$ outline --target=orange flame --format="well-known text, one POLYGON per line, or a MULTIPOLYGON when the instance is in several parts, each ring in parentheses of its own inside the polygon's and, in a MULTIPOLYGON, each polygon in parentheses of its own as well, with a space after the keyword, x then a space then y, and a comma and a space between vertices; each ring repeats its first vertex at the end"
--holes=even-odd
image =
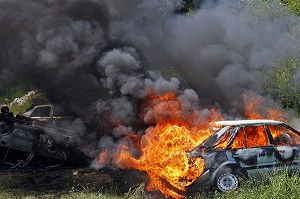
MULTIPOLYGON (((206 112, 206 117, 202 116, 199 110, 194 109, 188 110, 183 110, 183 103, 176 94, 171 92, 159 95, 150 90, 142 105, 140 117, 144 120, 145 123, 152 126, 146 129, 145 134, 141 138, 133 136, 136 142, 139 138, 139 143, 131 146, 121 145, 114 160, 118 167, 123 169, 130 168, 136 169, 147 172, 150 180, 146 188, 149 190, 160 190, 166 197, 179 198, 183 198, 187 186, 192 184, 202 173, 204 169, 204 160, 200 158, 190 158, 186 156, 186 151, 193 149, 201 144, 207 138, 212 134, 208 121, 222 120, 222 114, 216 109, 212 109, 206 112), (137 147, 141 154, 132 154, 131 147, 137 147)), ((243 96, 245 107, 245 116, 249 119, 271 119, 282 120, 286 116, 283 112, 273 109, 267 108, 264 114, 260 114, 263 100, 261 97, 254 97, 250 98, 244 94, 243 96)), ((267 140, 264 136, 260 136, 256 139, 255 133, 255 142, 247 143, 249 147, 266 144, 267 140)), ((238 136, 243 134, 238 134, 233 148, 243 148, 244 136, 238 136)), ((260 135, 264 134, 263 129, 247 129, 247 136, 254 137, 254 132, 259 131, 260 135)), ((224 147, 225 143, 218 146, 219 147, 224 147)), ((218 142, 222 143, 222 139, 218 142)))
MULTIPOLYGON (((263 105, 264 100, 261 96, 250 97, 245 94, 243 94, 243 98, 245 110, 245 116, 249 119, 266 119, 284 121, 287 116, 288 115, 284 112, 273 108, 268 108, 270 107, 264 108, 263 105)), ((265 146, 269 145, 267 136, 265 130, 262 126, 258 126, 256 127, 249 127, 242 129, 239 130, 242 131, 238 133, 235 139, 235 142, 232 144, 231 148, 241 148, 248 147, 265 146), (244 139, 245 139, 244 135, 246 135, 247 139, 247 145, 245 145, 245 143, 244 139)), ((276 138, 276 131, 272 131, 272 136, 276 138)), ((223 145, 226 144, 225 142, 223 145)))
POLYGON ((243 98, 245 109, 245 114, 246 118, 251 119, 266 119, 277 120, 285 122, 286 120, 287 115, 285 112, 272 108, 266 108, 265 110, 261 111, 260 110, 263 106, 263 98, 259 96, 251 97, 250 97, 245 94, 243 94, 243 98))
MULTIPOLYGON (((203 142, 212 133, 209 129, 208 118, 204 119, 198 110, 182 111, 182 101, 178 99, 177 95, 171 92, 161 95, 151 92, 145 99, 142 109, 141 115, 146 123, 156 125, 146 129, 145 134, 141 139, 140 149, 141 153, 139 157, 135 158, 130 152, 129 148, 123 145, 119 149, 118 155, 115 160, 118 167, 123 168, 132 168, 147 172, 149 176, 150 181, 146 188, 149 190, 160 190, 166 197, 179 198, 184 198, 185 187, 193 183, 194 180, 201 175, 204 169, 204 160, 199 158, 192 159, 186 156, 186 151, 193 149, 203 142)), ((221 115, 216 109, 212 109, 210 114, 209 119, 215 117, 219 119, 221 115)))
POLYGON ((151 127, 146 130, 146 134, 141 138, 141 156, 137 159, 131 156, 130 152, 128 151, 126 147, 122 146, 116 160, 117 165, 122 168, 134 168, 148 173, 151 182, 147 186, 147 190, 159 190, 167 196, 171 196, 174 198, 180 198, 184 196, 180 194, 180 191, 184 192, 186 186, 190 185, 196 178, 202 174, 204 167, 204 162, 201 158, 195 159, 189 159, 186 155, 186 151, 194 148, 200 144, 203 138, 201 134, 210 132, 198 132, 199 135, 193 135, 186 127, 168 124, 167 126, 159 125, 155 127, 151 127))

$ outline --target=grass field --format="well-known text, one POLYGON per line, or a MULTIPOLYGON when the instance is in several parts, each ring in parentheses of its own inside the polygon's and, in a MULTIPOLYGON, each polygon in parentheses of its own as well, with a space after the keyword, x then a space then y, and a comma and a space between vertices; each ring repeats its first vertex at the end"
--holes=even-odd
MULTIPOLYGON (((288 176, 287 174, 276 174, 274 175, 267 175, 259 181, 249 180, 245 180, 239 189, 233 192, 221 193, 216 191, 214 192, 198 193, 187 198, 196 199, 205 199, 209 198, 226 199, 232 199, 230 198, 239 199, 282 199, 286 198, 291 199, 296 199, 300 198, 300 191, 299 187, 300 183, 300 179, 299 175, 288 176)), ((143 184, 135 189, 130 189, 127 193, 120 194, 117 187, 113 186, 105 189, 99 187, 99 190, 90 191, 88 188, 84 188, 80 191, 73 189, 58 195, 54 195, 50 193, 41 195, 37 193, 29 192, 16 187, 15 179, 11 175, 7 174, 0 178, 0 198, 6 199, 15 198, 28 198, 26 199, 44 198, 77 199, 123 199, 121 198, 127 199, 150 198, 156 199, 156 197, 146 192, 143 184)))

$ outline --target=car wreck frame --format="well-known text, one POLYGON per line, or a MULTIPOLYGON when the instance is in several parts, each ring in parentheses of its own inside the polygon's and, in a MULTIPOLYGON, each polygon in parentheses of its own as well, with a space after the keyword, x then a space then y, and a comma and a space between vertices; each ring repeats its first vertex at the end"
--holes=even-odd
POLYGON ((208 189, 215 188, 223 192, 237 189, 242 178, 246 178, 250 176, 255 178, 259 176, 264 172, 269 172, 277 169, 281 170, 286 169, 291 173, 300 169, 300 133, 290 126, 283 122, 271 120, 239 120, 235 121, 222 121, 211 123, 212 129, 216 132, 195 149, 187 153, 188 158, 203 158, 205 162, 204 171, 200 177, 194 181, 194 183, 188 187, 189 192, 196 192, 203 189, 208 189), (252 143, 248 139, 252 138, 252 143))
POLYGON ((75 139, 70 132, 67 131, 50 123, 44 121, 40 121, 20 115, 15 116, 11 113, 6 114, 2 113, 0 123, 0 165, 7 166, 12 169, 35 167, 43 168, 50 167, 59 166, 67 164, 72 165, 85 166, 89 165, 91 158, 84 155, 82 151, 80 151, 75 139))

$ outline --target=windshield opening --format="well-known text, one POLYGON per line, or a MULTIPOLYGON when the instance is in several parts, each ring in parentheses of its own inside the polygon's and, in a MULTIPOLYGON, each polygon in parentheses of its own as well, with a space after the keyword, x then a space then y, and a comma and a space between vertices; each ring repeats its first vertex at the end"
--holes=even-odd
POLYGON ((217 149, 221 149, 226 148, 232 143, 234 132, 235 134, 235 128, 233 127, 228 128, 227 130, 220 138, 216 143, 216 144, 211 147, 213 147, 217 149))

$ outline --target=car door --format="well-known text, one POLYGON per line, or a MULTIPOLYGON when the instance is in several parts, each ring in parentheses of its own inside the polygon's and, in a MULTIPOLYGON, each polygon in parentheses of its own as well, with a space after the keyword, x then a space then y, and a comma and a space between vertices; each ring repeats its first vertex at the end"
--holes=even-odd
POLYGON ((276 163, 275 153, 275 149, 271 143, 265 127, 263 124, 258 126, 241 126, 238 130, 234 140, 231 146, 232 154, 233 157, 239 165, 247 170, 249 174, 253 174, 268 170, 273 168, 276 163))
MULTIPOLYGON (((286 165, 300 168, 300 134, 295 130, 288 126, 284 125, 269 125, 268 128, 272 136, 275 148, 276 153, 276 157, 278 164, 278 166, 286 165)), ((286 169, 283 166, 282 169, 286 169)))

